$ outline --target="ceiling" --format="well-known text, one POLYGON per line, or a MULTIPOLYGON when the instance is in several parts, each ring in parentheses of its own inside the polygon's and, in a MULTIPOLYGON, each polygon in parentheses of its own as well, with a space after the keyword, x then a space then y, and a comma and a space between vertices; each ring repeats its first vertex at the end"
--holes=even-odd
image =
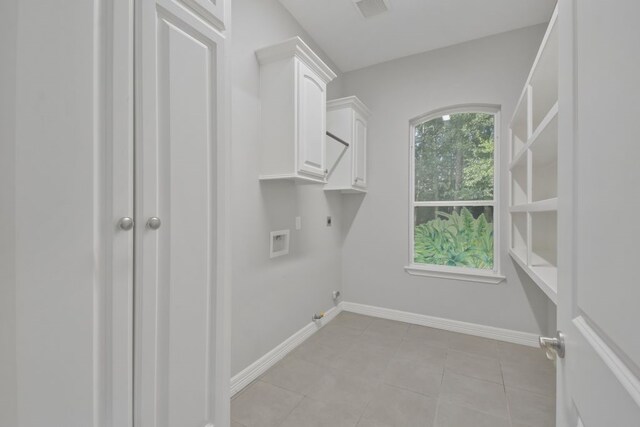
POLYGON ((528 26, 549 22, 556 0, 388 0, 389 11, 366 19, 362 16, 352 0, 279 0, 343 72, 350 71, 394 59, 528 26))

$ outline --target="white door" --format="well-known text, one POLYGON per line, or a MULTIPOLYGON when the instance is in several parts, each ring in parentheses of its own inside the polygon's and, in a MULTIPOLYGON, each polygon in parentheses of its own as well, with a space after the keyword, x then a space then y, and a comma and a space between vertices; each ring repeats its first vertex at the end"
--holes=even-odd
POLYGON ((134 411, 136 427, 172 427, 225 425, 221 395, 229 384, 217 362, 221 344, 219 327, 221 304, 226 303, 220 292, 218 253, 218 145, 223 138, 220 119, 222 87, 223 38, 216 30, 173 1, 163 0, 143 0, 138 3, 136 29, 138 51, 136 55, 136 201, 135 286, 136 290, 134 411))
POLYGON ((298 97, 297 104, 298 126, 298 166, 299 172, 319 177, 325 177, 325 142, 326 120, 326 85, 310 68, 300 61, 296 60, 298 71, 298 97))
POLYGON ((565 334, 566 357, 558 362, 558 426, 611 427, 640 427, 640 281, 638 277, 640 222, 635 216, 640 212, 640 145, 638 135, 640 111, 640 26, 636 23, 640 12, 640 2, 633 0, 606 2, 599 0, 560 0, 559 18, 561 70, 560 74, 559 215, 559 250, 558 328, 565 334))
POLYGON ((359 114, 355 113, 354 130, 354 151, 353 156, 354 168, 353 185, 359 187, 366 188, 366 158, 367 126, 366 122, 359 114))

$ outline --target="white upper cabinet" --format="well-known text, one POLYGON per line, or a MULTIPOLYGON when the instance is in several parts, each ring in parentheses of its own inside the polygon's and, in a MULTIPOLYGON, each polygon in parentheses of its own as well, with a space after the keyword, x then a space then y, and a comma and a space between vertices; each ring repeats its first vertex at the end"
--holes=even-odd
POLYGON ((326 123, 326 84, 337 76, 298 36, 276 45, 260 49, 256 53, 260 66, 261 128, 262 147, 260 180, 289 179, 299 181, 325 183, 327 171, 325 143, 326 123))
POLYGON ((345 193, 365 192, 367 187, 367 167, 366 163, 367 139, 367 121, 370 113, 366 106, 355 96, 327 101, 327 131, 347 143, 348 147, 331 137, 327 136, 328 183, 324 190, 339 190, 345 193))

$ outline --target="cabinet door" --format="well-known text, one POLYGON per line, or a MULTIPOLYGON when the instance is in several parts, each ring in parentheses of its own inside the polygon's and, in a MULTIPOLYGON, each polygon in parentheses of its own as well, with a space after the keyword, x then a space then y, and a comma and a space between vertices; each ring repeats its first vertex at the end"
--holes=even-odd
POLYGON ((359 187, 366 188, 367 185, 366 180, 366 161, 367 139, 367 123, 360 115, 356 113, 354 123, 354 139, 353 166, 353 185, 359 187))
POLYGON ((217 187, 217 147, 221 140, 220 97, 223 93, 220 72, 223 68, 223 37, 217 32, 171 0, 140 1, 137 25, 138 49, 136 60, 137 79, 136 198, 136 252, 135 407, 135 425, 142 427, 212 426, 229 424, 220 420, 215 404, 219 392, 215 386, 229 381, 217 376, 218 335, 216 331, 219 295, 217 291, 217 208, 219 201, 217 187), (158 217, 162 223, 156 228, 149 223, 150 217, 158 217))
POLYGON ((312 70, 303 63, 296 60, 297 64, 298 89, 297 110, 298 129, 297 142, 298 172, 319 177, 325 177, 325 142, 326 120, 326 84, 314 74, 312 70))

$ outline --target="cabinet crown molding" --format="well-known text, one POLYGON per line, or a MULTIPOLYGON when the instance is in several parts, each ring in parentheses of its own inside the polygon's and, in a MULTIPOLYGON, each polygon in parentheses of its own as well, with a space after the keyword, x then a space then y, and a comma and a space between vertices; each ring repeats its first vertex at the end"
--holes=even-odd
POLYGON ((337 99, 327 101, 327 111, 331 111, 335 110, 349 107, 354 109, 366 119, 367 119, 371 116, 371 112, 361 100, 355 96, 350 96, 337 99))
POLYGON ((296 57, 302 61, 316 73, 326 84, 338 76, 332 71, 308 45, 299 37, 295 36, 280 43, 262 48, 256 51, 256 57, 261 65, 281 60, 292 57, 296 57))

